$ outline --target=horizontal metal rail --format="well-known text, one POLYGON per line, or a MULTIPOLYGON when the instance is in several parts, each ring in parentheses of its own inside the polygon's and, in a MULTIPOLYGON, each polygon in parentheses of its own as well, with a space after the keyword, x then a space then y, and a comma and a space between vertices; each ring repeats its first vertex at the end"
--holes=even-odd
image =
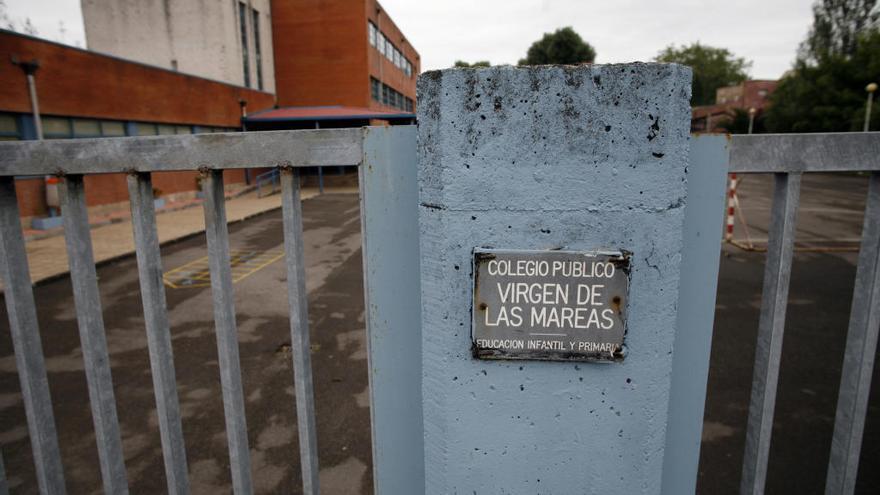
POLYGON ((326 130, 311 130, 205 134, 63 140, 0 142, 0 176, 89 174, 172 171, 204 169, 228 169, 282 166, 303 167, 326 166, 358 166, 362 158, 363 129, 330 129, 326 130))
POLYGON ((880 171, 880 132, 858 133, 769 134, 745 135, 731 135, 729 171, 739 173, 809 172, 880 171))

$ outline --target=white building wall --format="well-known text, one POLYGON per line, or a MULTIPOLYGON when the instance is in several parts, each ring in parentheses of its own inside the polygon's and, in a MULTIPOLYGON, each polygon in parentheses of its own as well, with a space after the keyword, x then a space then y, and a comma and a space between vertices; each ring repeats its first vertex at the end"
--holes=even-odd
MULTIPOLYGON (((127 59, 238 85, 245 86, 242 58, 243 57, 239 17, 239 0, 81 0, 88 49, 127 59)), ((245 0, 247 41, 250 78, 248 87, 258 89, 253 10, 258 11, 263 90, 274 93, 275 89, 271 23, 270 0, 245 0)))

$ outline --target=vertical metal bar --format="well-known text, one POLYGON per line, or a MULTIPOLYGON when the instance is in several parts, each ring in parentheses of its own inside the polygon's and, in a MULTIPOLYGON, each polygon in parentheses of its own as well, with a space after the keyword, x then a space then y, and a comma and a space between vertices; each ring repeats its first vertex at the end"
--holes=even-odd
MULTIPOLYGON (((317 167, 318 171, 319 193, 323 194, 324 190, 323 168, 320 165, 317 167)), ((320 129, 320 121, 315 120, 315 129, 320 129)))
POLYGON ((297 420, 299 436, 300 458, 303 482, 303 493, 307 495, 315 495, 319 494, 318 463, 313 384, 310 357, 310 343, 303 249, 303 234, 299 178, 299 174, 295 169, 288 167, 281 171, 284 242, 287 270, 288 297, 291 331, 291 342, 296 400, 297 420))
POLYGON ((687 182, 687 203, 685 211, 682 263, 688 269, 682 270, 679 284, 678 309, 667 419, 666 445, 664 453, 661 491, 662 495, 694 494, 696 490, 707 384, 709 369, 720 255, 718 229, 719 218, 722 214, 729 158, 729 140, 723 135, 696 135, 691 137, 690 152, 690 169, 687 182))
POLYGON ((9 488, 7 479, 5 471, 5 468, 3 460, 2 451, 0 451, 0 495, 9 495, 9 488))
POLYGON ((168 491, 171 495, 184 495, 189 493, 189 487, 185 449, 177 390, 171 339, 162 274, 162 265, 156 224, 151 177, 148 173, 135 173, 128 176, 128 184, 138 271, 153 383, 168 491))
POLYGON ((222 170, 209 170, 205 172, 206 196, 204 207, 211 283, 223 398, 234 494, 252 494, 251 470, 240 367, 231 272, 222 170))
POLYGON ((28 424, 39 489, 42 494, 66 494, 64 478, 40 337, 24 242, 21 229, 13 176, 0 177, 0 275, 5 285, 5 299, 23 398, 28 424))
POLYGON ((64 234, 67 249, 71 280, 91 409, 94 425, 103 485, 106 493, 128 493, 127 479, 111 375, 111 370, 91 241, 83 178, 82 174, 65 177, 62 198, 64 234))
POLYGON ((763 493, 766 477, 780 363, 795 233, 795 228, 801 181, 801 173, 775 173, 774 178, 774 191, 767 253, 762 294, 762 302, 758 333, 744 457, 740 492, 744 495, 758 495, 763 493))
POLYGON ((865 420, 880 326, 880 172, 873 172, 870 178, 868 195, 851 312, 843 365, 825 493, 830 494, 854 494, 865 420))

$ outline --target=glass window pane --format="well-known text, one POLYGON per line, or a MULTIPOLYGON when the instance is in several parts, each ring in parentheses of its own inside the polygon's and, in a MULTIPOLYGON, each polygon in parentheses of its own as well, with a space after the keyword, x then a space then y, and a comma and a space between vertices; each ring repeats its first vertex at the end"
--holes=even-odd
POLYGON ((15 116, 10 114, 0 114, 0 133, 9 134, 18 134, 18 129, 17 120, 15 116))
POLYGON ((176 126, 175 131, 176 129, 176 134, 191 134, 192 130, 190 126, 176 126))
POLYGON ((96 120, 74 119, 73 122, 73 131, 75 136, 80 137, 93 137, 101 135, 100 123, 96 120))
POLYGON ((147 123, 137 123, 135 127, 136 127, 136 135, 140 136, 151 135, 157 135, 157 129, 155 124, 147 123))
POLYGON ((158 126, 158 134, 162 135, 175 134, 176 132, 175 126, 171 125, 167 125, 161 124, 159 125, 158 126))
POLYGON ((65 118, 47 117, 42 117, 41 120, 44 135, 56 137, 71 137, 71 129, 70 120, 65 118))
POLYGON ((376 31, 377 33, 376 26, 371 22, 368 23, 368 28, 369 34, 368 34, 370 45, 375 47, 376 45, 376 31))
POLYGON ((378 43, 377 47, 380 53, 384 55, 385 51, 385 40, 384 36, 380 31, 378 34, 377 32, 378 43))
POLYGON ((124 122, 115 121, 102 121, 101 124, 102 136, 126 136, 125 127, 124 122))

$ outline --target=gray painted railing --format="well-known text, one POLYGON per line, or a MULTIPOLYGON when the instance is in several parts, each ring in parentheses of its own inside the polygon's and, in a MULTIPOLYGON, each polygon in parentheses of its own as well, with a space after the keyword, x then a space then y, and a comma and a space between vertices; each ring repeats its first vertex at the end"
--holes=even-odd
MULTIPOLYGON (((205 219, 224 409, 234 494, 253 493, 235 316, 224 199, 223 170, 235 168, 282 167, 282 196, 292 340, 294 376, 304 494, 318 494, 318 464, 305 285, 298 167, 327 165, 359 166, 363 158, 362 129, 326 130, 6 143, 0 143, 0 275, 5 284, 5 297, 40 492, 46 494, 63 494, 66 490, 15 189, 14 176, 51 174, 64 177, 64 224, 76 310, 104 489, 108 493, 128 493, 128 487, 86 209, 82 174, 127 173, 136 253, 168 491, 174 495, 189 493, 186 459, 152 194, 151 172, 177 170, 200 170, 206 180, 205 219)), ((5 474, 0 469, 0 486, 5 487, 5 474)))
POLYGON ((775 182, 755 360, 740 492, 744 495, 756 495, 764 492, 772 430, 785 321, 801 176, 805 172, 870 172, 868 195, 835 421, 825 492, 829 495, 854 493, 860 452, 880 323, 880 192, 880 133, 854 133, 732 136, 730 146, 729 172, 746 173, 773 173, 775 182))
MULTIPOLYGON (((46 494, 65 493, 64 478, 15 190, 14 175, 57 175, 65 178, 65 228, 77 314, 103 482, 107 493, 126 493, 127 484, 84 200, 83 174, 127 173, 136 253, 162 447, 169 494, 188 494, 189 485, 152 193, 151 172, 200 169, 206 178, 205 215, 224 406, 234 493, 252 493, 251 472, 239 361, 223 191, 222 169, 278 166, 281 170, 283 218, 296 399, 304 493, 318 494, 318 468, 302 241, 302 223, 297 167, 361 165, 364 159, 363 129, 343 129, 8 143, 0 143, 0 276, 5 284, 5 297, 40 492, 46 494)), ((742 494, 764 493, 782 343, 801 174, 807 172, 868 171, 871 175, 825 493, 853 493, 880 323, 880 133, 732 136, 729 143, 729 171, 743 173, 774 173, 775 188, 741 489, 742 494)), ((0 456, 0 493, 6 481, 0 456)))

